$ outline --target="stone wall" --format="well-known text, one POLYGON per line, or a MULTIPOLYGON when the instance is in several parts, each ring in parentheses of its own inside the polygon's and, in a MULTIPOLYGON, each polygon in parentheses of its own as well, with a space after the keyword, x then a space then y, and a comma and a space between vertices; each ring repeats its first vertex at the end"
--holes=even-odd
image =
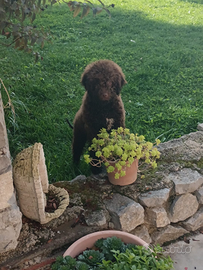
POLYGON ((144 178, 139 177, 134 184, 124 187, 114 186, 110 185, 104 176, 103 180, 90 177, 80 176, 68 183, 66 182, 56 183, 56 185, 66 188, 70 193, 70 205, 66 213, 67 217, 63 216, 62 219, 67 218, 70 220, 74 212, 76 216, 83 214, 85 221, 88 226, 94 226, 98 228, 112 228, 129 232, 139 236, 148 243, 157 243, 161 244, 176 239, 189 232, 199 230, 203 225, 203 125, 198 126, 199 131, 189 134, 177 139, 164 143, 160 144, 159 149, 161 153, 161 160, 158 162, 159 166, 156 172, 147 172, 144 178))
POLYGON ((0 94, 0 221, 1 219, 0 226, 0 253, 16 248, 17 244, 17 240, 19 236, 22 225, 21 213, 17 205, 16 200, 13 184, 12 169, 7 134, 4 118, 3 103, 2 105, 1 92, 0 94))

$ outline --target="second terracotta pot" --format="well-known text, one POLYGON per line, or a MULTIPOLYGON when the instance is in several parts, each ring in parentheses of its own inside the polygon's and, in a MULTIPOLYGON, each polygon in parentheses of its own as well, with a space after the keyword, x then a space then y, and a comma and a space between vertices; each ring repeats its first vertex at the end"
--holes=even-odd
POLYGON ((111 237, 115 236, 119 238, 126 244, 130 243, 138 245, 141 245, 147 248, 149 247, 147 243, 140 238, 132 234, 126 232, 113 230, 107 230, 105 231, 101 231, 89 234, 81 238, 72 244, 66 251, 63 256, 68 256, 68 255, 74 258, 75 257, 79 255, 81 253, 88 248, 92 249, 91 248, 95 245, 93 244, 99 239, 111 237))

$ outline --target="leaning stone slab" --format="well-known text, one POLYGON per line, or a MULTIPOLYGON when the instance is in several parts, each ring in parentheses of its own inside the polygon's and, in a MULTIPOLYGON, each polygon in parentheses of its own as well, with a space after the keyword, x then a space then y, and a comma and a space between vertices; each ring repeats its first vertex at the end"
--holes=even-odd
POLYGON ((151 191, 143 194, 139 196, 139 201, 141 205, 148 207, 160 207, 168 200, 170 192, 170 189, 166 188, 158 190, 154 191, 151 191))
POLYGON ((144 210, 142 206, 131 199, 128 198, 119 194, 114 194, 111 200, 105 200, 104 202, 106 206, 106 207, 110 214, 112 218, 112 222, 114 223, 115 229, 120 229, 124 231, 129 232, 136 228, 138 226, 144 223, 144 210))
POLYGON ((1 92, 0 94, 0 175, 7 172, 9 170, 11 170, 11 162, 10 158, 9 145, 8 143, 7 132, 4 117, 3 105, 1 97, 1 92))
POLYGON ((18 243, 17 239, 18 239, 22 225, 22 215, 17 205, 15 196, 14 191, 13 193, 9 200, 9 207, 0 210, 0 253, 3 253, 10 250, 15 249, 18 243))
POLYGON ((189 168, 184 168, 183 170, 169 174, 167 178, 173 181, 175 185, 175 191, 177 195, 181 194, 194 192, 196 190, 203 184, 203 176, 196 171, 189 168))
POLYGON ((203 204, 203 187, 200 187, 195 193, 196 196, 198 200, 199 204, 203 204))
POLYGON ((190 231, 194 231, 202 227, 203 227, 203 207, 201 207, 195 214, 195 215, 191 217, 186 221, 183 224, 184 228, 185 228, 190 231))
POLYGON ((147 227, 145 225, 141 225, 137 227, 132 231, 130 233, 139 237, 143 240, 149 244, 153 241, 152 240, 149 234, 147 227))
POLYGON ((195 196, 189 193, 187 194, 181 195, 176 197, 173 202, 170 208, 170 218, 171 222, 175 223, 181 221, 183 221, 195 214, 197 210, 199 205, 197 200, 195 196))
POLYGON ((160 227, 164 227, 171 223, 170 222, 170 221, 167 214, 166 210, 162 207, 158 207, 154 208, 147 208, 146 211, 147 219, 149 222, 151 224, 159 228, 160 227))
POLYGON ((161 229, 160 230, 153 233, 152 234, 151 236, 154 244, 158 244, 162 245, 163 243, 174 240, 187 233, 189 232, 183 228, 179 226, 175 227, 175 226, 168 225, 168 226, 161 229))
POLYGON ((0 210, 9 207, 10 205, 9 201, 14 191, 13 183, 12 172, 11 170, 1 175, 0 176, 0 210))

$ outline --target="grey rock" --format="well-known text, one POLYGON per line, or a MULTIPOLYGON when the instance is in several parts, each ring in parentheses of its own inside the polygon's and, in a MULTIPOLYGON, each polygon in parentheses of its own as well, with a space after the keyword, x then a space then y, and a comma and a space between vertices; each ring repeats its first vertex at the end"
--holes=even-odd
POLYGON ((202 227, 203 227, 203 207, 202 207, 193 215, 195 216, 190 217, 187 221, 183 222, 183 224, 184 228, 185 228, 190 231, 194 231, 202 227))
POLYGON ((148 208, 146 209, 147 219, 149 223, 157 227, 157 228, 162 227, 164 227, 171 223, 170 222, 170 221, 167 214, 166 210, 162 207, 158 207, 154 208, 148 208))
POLYGON ((185 220, 193 215, 197 210, 199 205, 197 200, 195 196, 189 193, 187 194, 181 195, 176 197, 171 205, 170 210, 170 214, 169 212, 171 222, 175 223, 181 221, 185 220))
POLYGON ((199 204, 203 204, 203 187, 200 187, 195 193, 196 196, 198 200, 199 204))
POLYGON ((115 229, 120 229, 124 231, 129 232, 136 228, 138 226, 144 223, 144 210, 142 206, 131 199, 128 198, 119 194, 114 194, 111 200, 105 200, 104 202, 106 206, 106 208, 109 212, 115 227, 115 229))
POLYGON ((105 212, 102 210, 98 211, 95 211, 89 214, 85 219, 86 222, 88 226, 94 226, 101 227, 105 225, 106 225, 107 222, 105 212))
POLYGON ((175 227, 175 226, 168 225, 168 226, 161 229, 153 233, 152 233, 151 237, 154 244, 158 244, 162 245, 163 243, 174 240, 183 235, 189 232, 183 228, 179 226, 175 227))
POLYGON ((139 197, 139 201, 143 206, 150 207, 159 207, 163 205, 168 200, 170 192, 170 189, 166 188, 165 188, 163 189, 162 189, 141 194, 139 197))
POLYGON ((203 123, 199 124, 198 123, 197 130, 202 131, 203 131, 203 123))
POLYGON ((161 157, 162 159, 166 158, 168 160, 193 160, 199 161, 203 155, 203 132, 201 131, 197 131, 199 132, 194 132, 183 136, 180 138, 176 139, 163 143, 161 143, 158 147, 158 149, 161 153, 161 157))
POLYGON ((149 234, 147 227, 145 225, 141 225, 137 227, 132 231, 130 233, 139 237, 144 241, 148 243, 149 245, 152 241, 152 240, 149 234))
POLYGON ((168 176, 168 179, 173 181, 175 185, 175 191, 177 195, 186 193, 193 192, 199 188, 203 183, 203 176, 199 173, 196 171, 189 168, 185 168, 180 171, 174 173, 170 173, 168 176))

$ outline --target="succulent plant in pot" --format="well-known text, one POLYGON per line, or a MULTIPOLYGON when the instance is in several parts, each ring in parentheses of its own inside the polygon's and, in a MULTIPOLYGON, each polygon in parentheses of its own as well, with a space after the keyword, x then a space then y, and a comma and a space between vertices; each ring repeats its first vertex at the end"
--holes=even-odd
POLYGON ((162 248, 157 245, 152 248, 149 248, 148 244, 138 237, 129 233, 118 231, 101 231, 84 236, 71 245, 66 251, 62 257, 58 257, 56 261, 52 266, 52 270, 60 270, 64 269, 75 270, 97 270, 101 269, 106 270, 156 270, 168 270, 173 268, 173 262, 169 256, 164 256, 162 248))
MULTIPOLYGON (((125 128, 119 127, 118 129, 114 129, 109 133, 104 127, 97 136, 97 138, 94 138, 88 150, 94 153, 94 159, 88 154, 84 155, 85 162, 98 167, 102 166, 103 163, 107 170, 108 176, 111 183, 119 185, 124 185, 132 183, 137 179, 138 160, 142 161, 142 163, 145 163, 154 168, 157 166, 156 159, 160 157, 160 153, 154 145, 153 143, 145 141, 144 135, 139 136, 136 134, 130 133, 130 130, 125 128), (117 178, 118 182, 114 182, 117 178), (131 175, 127 176, 129 172, 131 175)), ((161 142, 156 139, 156 143, 157 145, 161 142)))

